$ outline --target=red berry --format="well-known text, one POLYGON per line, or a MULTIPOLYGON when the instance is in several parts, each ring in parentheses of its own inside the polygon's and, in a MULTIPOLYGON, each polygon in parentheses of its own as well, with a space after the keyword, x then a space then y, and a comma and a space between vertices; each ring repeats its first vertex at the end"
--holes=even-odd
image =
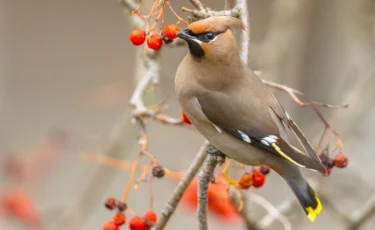
POLYGON ((257 170, 254 170, 253 173, 252 177, 253 181, 253 186, 257 188, 263 186, 264 182, 265 182, 265 178, 264 174, 257 170))
POLYGON ((120 229, 118 225, 113 221, 108 221, 103 225, 102 230, 118 230, 120 229))
POLYGON ((253 180, 251 174, 246 172, 247 173, 244 173, 238 182, 238 185, 240 189, 247 189, 252 186, 253 182, 253 180))
POLYGON ((336 155, 334 159, 334 163, 336 167, 340 168, 344 168, 346 167, 348 163, 348 159, 344 154, 340 153, 336 155))
POLYGON ((130 41, 135 45, 137 46, 143 44, 145 40, 146 36, 146 34, 144 30, 139 29, 136 29, 132 30, 129 36, 130 41))
POLYGON ((147 44, 150 49, 159 50, 161 48, 162 44, 162 39, 160 35, 156 34, 152 34, 152 36, 151 34, 147 40, 147 44))
POLYGON ((123 213, 120 212, 116 213, 113 217, 113 221, 116 225, 120 226, 124 224, 125 224, 126 220, 126 216, 123 213))
POLYGON ((187 124, 191 124, 190 120, 189 120, 183 110, 181 110, 181 117, 184 123, 187 124))
POLYGON ((180 30, 181 29, 177 26, 179 25, 172 24, 170 24, 166 26, 164 30, 164 35, 168 38, 173 39, 177 38, 177 34, 180 30))
POLYGON ((146 224, 144 220, 140 217, 138 216, 134 216, 136 217, 131 218, 129 222, 129 229, 132 230, 147 230, 149 229, 146 224))
POLYGON ((117 205, 116 204, 116 199, 112 197, 108 198, 107 198, 105 202, 105 207, 111 210, 115 209, 117 205))
POLYGON ((154 211, 151 210, 147 211, 144 215, 144 219, 147 226, 153 226, 157 221, 157 215, 154 211))

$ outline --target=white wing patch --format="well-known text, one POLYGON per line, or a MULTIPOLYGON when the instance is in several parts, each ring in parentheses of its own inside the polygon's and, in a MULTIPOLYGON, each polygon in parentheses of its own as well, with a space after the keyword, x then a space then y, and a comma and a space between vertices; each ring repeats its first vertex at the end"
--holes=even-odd
POLYGON ((241 136, 242 140, 248 143, 251 143, 251 140, 249 136, 245 133, 239 130, 237 130, 238 132, 241 136))
POLYGON ((278 137, 274 135, 270 135, 261 139, 261 143, 266 146, 270 146, 270 144, 273 144, 277 142, 278 137))

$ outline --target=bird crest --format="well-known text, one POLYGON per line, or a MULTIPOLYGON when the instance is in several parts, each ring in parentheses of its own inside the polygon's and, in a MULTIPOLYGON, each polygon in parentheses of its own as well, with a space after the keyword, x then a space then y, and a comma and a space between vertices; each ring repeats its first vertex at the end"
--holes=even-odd
POLYGON ((223 32, 227 30, 228 29, 245 29, 244 25, 243 24, 239 19, 229 16, 215 16, 213 17, 207 18, 193 23, 189 25, 188 29, 192 31, 194 34, 198 34, 208 32, 223 32))

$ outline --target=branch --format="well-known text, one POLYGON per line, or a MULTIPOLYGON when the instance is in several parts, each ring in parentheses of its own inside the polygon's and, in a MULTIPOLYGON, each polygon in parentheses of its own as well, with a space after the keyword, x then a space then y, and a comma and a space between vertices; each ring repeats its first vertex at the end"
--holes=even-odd
POLYGON ((197 154, 193 162, 190 166, 183 178, 180 181, 169 198, 165 206, 162 211, 160 218, 156 225, 155 230, 161 230, 165 227, 180 201, 185 191, 193 179, 196 175, 199 169, 202 165, 207 155, 207 149, 209 146, 209 142, 205 140, 205 142, 200 149, 197 154))
POLYGON ((248 203, 245 194, 234 186, 230 186, 229 191, 230 189, 230 195, 232 204, 235 206, 245 225, 247 230, 255 230, 259 229, 257 222, 253 217, 248 214, 247 206, 248 203))
POLYGON ((215 183, 214 171, 217 164, 221 162, 224 162, 224 156, 220 155, 209 154, 204 165, 199 174, 199 179, 198 184, 199 182, 198 193, 198 200, 197 215, 199 226, 198 230, 208 230, 207 219, 208 194, 209 181, 210 182, 215 183))
POLYGON ((241 9, 241 8, 236 6, 232 9, 228 10, 218 11, 202 9, 202 10, 191 9, 184 7, 180 8, 182 9, 182 11, 186 12, 191 13, 193 17, 197 20, 206 18, 214 16, 226 16, 239 17, 241 9))
POLYGON ((265 208, 269 214, 270 216, 271 214, 274 218, 275 219, 279 220, 284 226, 284 229, 286 230, 290 230, 292 229, 291 224, 287 217, 286 217, 275 207, 268 201, 264 198, 256 194, 252 193, 251 192, 250 198, 251 196, 251 200, 257 203, 261 206, 265 208))
POLYGON ((204 8, 203 4, 199 1, 201 0, 190 0, 190 1, 195 8, 199 10, 203 10, 204 8))
POLYGON ((250 39, 250 25, 248 8, 246 0, 236 0, 237 7, 240 9, 239 19, 241 20, 243 24, 245 29, 243 31, 242 29, 241 40, 241 49, 240 56, 243 63, 248 64, 249 47, 250 39))
POLYGON ((351 222, 352 222, 349 228, 350 229, 352 230, 357 229, 368 220, 371 216, 375 214, 375 191, 366 202, 358 209, 352 212, 351 217, 351 222))

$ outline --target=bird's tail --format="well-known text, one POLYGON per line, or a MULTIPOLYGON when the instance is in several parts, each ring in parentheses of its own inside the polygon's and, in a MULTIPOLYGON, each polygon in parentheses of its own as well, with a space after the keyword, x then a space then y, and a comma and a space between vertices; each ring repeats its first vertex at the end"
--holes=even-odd
POLYGON ((322 208, 322 206, 320 200, 315 192, 301 175, 299 177, 295 177, 295 175, 292 177, 287 177, 286 175, 285 179, 295 194, 307 215, 307 216, 312 223, 315 220, 317 215, 321 212, 322 208))

